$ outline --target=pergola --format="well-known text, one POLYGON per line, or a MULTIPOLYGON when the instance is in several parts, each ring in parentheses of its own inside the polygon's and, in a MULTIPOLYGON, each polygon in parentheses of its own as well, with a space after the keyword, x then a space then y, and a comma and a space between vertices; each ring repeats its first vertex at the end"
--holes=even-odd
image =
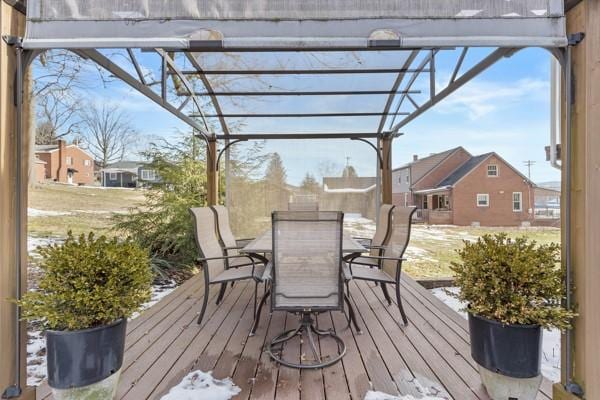
MULTIPOLYGON (((95 62, 116 77, 193 128, 207 144, 208 203, 218 203, 218 171, 220 158, 235 142, 251 140, 298 139, 348 139, 366 142, 377 151, 379 201, 390 204, 392 195, 391 152, 393 139, 401 134, 401 129, 498 61, 526 47, 541 47, 551 52, 562 67, 566 94, 572 92, 571 47, 581 41, 582 35, 567 36, 563 0, 447 0, 443 2, 415 0, 388 0, 369 2, 355 0, 305 1, 176 0, 85 1, 81 0, 28 0, 25 34, 15 32, 4 40, 15 49, 15 111, 16 155, 26 155, 23 122, 24 77, 31 60, 47 49, 66 49, 95 62), (238 68, 212 69, 203 65, 201 55, 209 53, 274 53, 278 52, 346 52, 394 54, 394 61, 385 67, 366 67, 238 68), (212 77, 225 75, 270 77, 277 76, 375 76, 384 74, 392 75, 391 85, 387 89, 333 90, 294 90, 226 91, 213 88, 212 77), (222 106, 222 98, 313 97, 344 96, 348 98, 377 95, 384 106, 379 111, 267 112, 227 112, 222 106), (256 119, 281 118, 298 121, 308 118, 326 119, 340 117, 375 118, 378 122, 368 131, 263 132, 234 131, 228 123, 231 119, 256 119), (450 79, 442 85, 436 72, 436 59, 447 50, 459 51, 450 79), (149 83, 139 56, 143 51, 159 55, 162 64, 158 78, 149 83), (467 69, 463 63, 474 47, 492 48, 491 52, 467 69), (106 49, 120 49, 128 55, 128 64, 112 59, 106 49), (419 79, 428 81, 428 91, 417 90, 414 83, 419 79), (196 77, 204 87, 199 92, 189 77, 196 77), (210 119, 218 120, 218 129, 213 128, 210 119), (206 99, 210 100, 210 110, 206 110, 206 99)), ((10 382, 4 393, 10 398, 18 397, 23 380, 21 372, 24 346, 18 312, 4 307, 2 311, 3 330, 0 344, 12 349, 12 362, 2 361, 2 382, 10 382)), ((17 219, 8 235, 17 238, 14 258, 10 261, 12 272, 2 271, 1 280, 14 279, 13 293, 20 293, 23 287, 24 221, 24 163, 16 156, 14 189, 16 194, 13 211, 17 219)), ((567 272, 567 305, 571 305, 571 204, 570 189, 564 192, 564 256, 567 272)), ((566 189, 571 187, 571 107, 564 107, 564 132, 561 150, 566 189)), ((576 392, 581 389, 573 382, 572 337, 570 331, 565 334, 564 382, 567 392, 576 392)), ((557 147, 554 139, 550 158, 558 165, 557 147)))

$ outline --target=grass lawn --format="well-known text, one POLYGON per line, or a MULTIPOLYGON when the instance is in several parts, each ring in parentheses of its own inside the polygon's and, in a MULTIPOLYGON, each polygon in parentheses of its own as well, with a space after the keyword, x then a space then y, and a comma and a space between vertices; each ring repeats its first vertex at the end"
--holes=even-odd
POLYGON ((126 212, 128 208, 138 204, 143 198, 143 192, 139 190, 123 189, 106 189, 90 187, 80 187, 56 184, 43 184, 29 190, 29 203, 28 232, 30 236, 39 237, 65 237, 69 228, 76 234, 92 231, 99 233, 107 233, 112 226, 111 218, 113 214, 126 212))
POLYGON ((496 227, 490 228, 478 227, 413 225, 410 242, 406 254, 408 260, 404 265, 404 271, 412 276, 421 278, 448 277, 453 275, 449 267, 452 261, 459 261, 455 250, 463 247, 463 240, 475 240, 480 236, 487 233, 491 234, 505 232, 511 237, 525 236, 540 243, 560 242, 560 229, 556 228, 536 227, 527 228, 509 227, 496 227))

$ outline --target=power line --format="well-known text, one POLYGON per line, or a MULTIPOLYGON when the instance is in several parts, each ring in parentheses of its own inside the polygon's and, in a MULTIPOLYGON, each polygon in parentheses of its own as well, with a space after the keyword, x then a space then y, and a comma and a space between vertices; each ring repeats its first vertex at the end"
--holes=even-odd
POLYGON ((528 179, 531 180, 531 168, 536 162, 537 161, 529 160, 525 160, 527 161, 523 161, 524 165, 528 168, 528 179))

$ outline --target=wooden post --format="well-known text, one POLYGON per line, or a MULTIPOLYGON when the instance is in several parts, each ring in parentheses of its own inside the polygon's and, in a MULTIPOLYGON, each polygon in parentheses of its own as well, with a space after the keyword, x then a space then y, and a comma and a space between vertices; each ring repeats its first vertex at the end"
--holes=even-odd
POLYGON ((218 152, 217 151, 217 141, 214 139, 210 139, 207 148, 207 205, 217 205, 218 203, 219 186, 218 177, 218 173, 216 161, 218 152))
POLYGON ((391 166, 392 162, 392 142, 393 138, 389 136, 385 136, 385 137, 379 140, 380 144, 380 150, 382 155, 381 176, 382 204, 392 204, 392 170, 391 166))
MULTIPOLYGON (((28 119, 27 109, 28 99, 25 95, 24 104, 22 147, 24 154, 16 154, 16 111, 14 93, 16 66, 15 48, 0 40, 0 396, 6 388, 15 384, 16 368, 15 360, 17 352, 15 344, 16 316, 16 306, 6 299, 16 298, 16 250, 17 240, 21 243, 21 260, 22 292, 26 291, 27 261, 26 230, 26 216, 28 169, 29 160, 28 153, 28 119), (26 205, 21 210, 20 238, 16 234, 18 221, 16 212, 17 190, 21 195, 21 203, 26 205), (21 188, 16 188, 17 162, 21 162, 21 188)), ((0 35, 23 36, 25 28, 25 16, 2 0, 0 6, 0 35)), ((21 322, 20 371, 20 383, 22 394, 18 399, 35 399, 35 388, 26 388, 26 324, 21 322)))
MULTIPOLYGON (((571 210, 571 260, 574 277, 574 300, 579 316, 575 321, 574 327, 573 362, 574 381, 582 387, 585 399, 600 399, 600 347, 597 342, 600 335, 600 314, 597 309, 600 304, 600 213, 597 208, 600 203, 600 26, 600 1, 584 0, 567 13, 567 30, 569 34, 580 32, 585 32, 585 39, 572 49, 574 84, 574 102, 573 106, 571 159, 572 161, 571 188, 565 186, 566 176, 563 168, 562 189, 563 196, 570 189, 572 201, 571 210)), ((553 398, 562 400, 579 398, 565 391, 562 384, 555 384, 553 398)), ((563 384, 565 379, 564 350, 563 352, 563 384)), ((562 220, 564 234, 565 219, 562 220)), ((565 139, 563 130, 563 144, 565 139)))

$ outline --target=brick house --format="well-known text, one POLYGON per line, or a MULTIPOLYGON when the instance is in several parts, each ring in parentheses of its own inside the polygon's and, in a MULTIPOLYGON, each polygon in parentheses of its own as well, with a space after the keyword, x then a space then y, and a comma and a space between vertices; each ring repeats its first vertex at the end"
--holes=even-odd
POLYGON ((533 222, 534 192, 535 185, 516 169, 494 152, 473 156, 462 147, 458 147, 420 159, 415 155, 412 162, 393 170, 393 203, 404 206, 415 205, 418 209, 417 216, 430 224, 477 225, 486 226, 518 226, 533 222))
POLYGON ((94 157, 75 144, 68 145, 62 140, 58 140, 56 144, 35 146, 36 166, 35 171, 35 182, 41 182, 45 180, 52 180, 57 182, 82 185, 94 183, 94 157), (37 176, 43 172, 43 177, 37 176), (40 167, 44 164, 44 168, 40 167))

